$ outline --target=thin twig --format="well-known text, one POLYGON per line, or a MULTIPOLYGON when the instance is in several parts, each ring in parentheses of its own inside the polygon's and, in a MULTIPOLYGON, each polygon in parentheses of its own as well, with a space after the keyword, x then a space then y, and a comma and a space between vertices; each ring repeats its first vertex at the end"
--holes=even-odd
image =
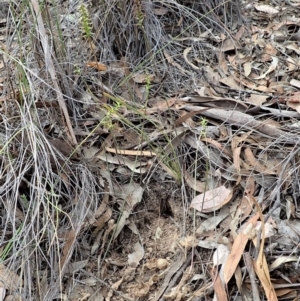
POLYGON ((253 263, 250 255, 249 252, 245 252, 247 253, 244 253, 244 261, 247 269, 249 273, 250 281, 251 283, 253 300, 255 300, 260 301, 260 297, 259 292, 256 281, 255 276, 254 268, 253 267, 253 263))
POLYGON ((189 264, 191 263, 192 257, 194 255, 192 251, 187 258, 185 262, 179 270, 172 279, 169 284, 167 288, 166 289, 165 294, 169 293, 173 287, 174 287, 177 282, 177 281, 181 276, 184 272, 189 264))

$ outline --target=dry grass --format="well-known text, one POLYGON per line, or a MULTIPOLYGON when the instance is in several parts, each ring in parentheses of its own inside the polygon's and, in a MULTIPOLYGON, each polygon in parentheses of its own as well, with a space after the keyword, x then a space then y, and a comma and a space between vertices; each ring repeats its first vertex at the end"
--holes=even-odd
MULTIPOLYGON (((20 1, 11 4, 7 22, 10 26, 5 42, 0 49, 5 67, 5 73, 3 96, 7 99, 2 104, 0 112, 0 162, 1 166, 0 191, 1 231, 1 260, 4 265, 23 279, 23 287, 16 287, 11 293, 20 295, 22 300, 54 300, 64 291, 64 276, 69 260, 76 261, 85 259, 83 244, 90 243, 88 221, 100 205, 105 193, 105 185, 101 183, 99 171, 79 155, 79 160, 71 156, 74 152, 68 150, 71 139, 63 114, 57 102, 58 93, 49 74, 49 55, 42 46, 38 24, 30 1, 20 1), (58 150, 53 142, 54 138, 65 142, 58 150)), ((103 76, 102 81, 116 95, 126 94, 134 104, 136 100, 132 75, 138 72, 152 74, 161 80, 148 86, 150 95, 170 96, 191 89, 197 75, 182 58, 183 46, 177 42, 177 38, 187 38, 185 47, 192 47, 194 55, 201 54, 206 59, 202 43, 193 43, 189 37, 195 37, 206 31, 217 32, 230 33, 226 28, 232 16, 239 12, 229 3, 207 3, 205 9, 194 1, 126 1, 104 0, 100 1, 89 1, 87 5, 89 13, 88 26, 93 26, 92 35, 87 36, 86 29, 79 30, 82 26, 78 1, 66 1, 41 2, 43 19, 58 81, 75 132, 92 132, 84 136, 77 135, 79 152, 82 146, 100 145, 106 138, 92 135, 94 130, 101 129, 108 134, 111 129, 108 125, 119 124, 135 132, 143 143, 151 140, 150 133, 160 124, 137 112, 121 118, 120 110, 112 99, 107 100, 110 110, 110 117, 91 124, 83 123, 92 116, 85 109, 86 101, 83 97, 85 91, 90 91, 97 97, 101 97, 103 91, 98 71, 87 69, 86 62, 96 60, 109 65, 119 62, 125 57, 129 72, 125 79, 112 72, 103 76), (164 50, 188 72, 182 74, 167 62, 164 50), (168 13, 161 15, 154 9, 165 9, 168 13)), ((171 152, 178 164, 184 161, 205 162, 209 159, 184 148, 171 152)), ((175 137, 166 134, 165 139, 156 142, 152 149, 162 149, 175 137)), ((158 169, 154 168, 144 180, 147 184, 157 176, 158 169)), ((161 122, 165 118, 175 119, 168 112, 156 118, 161 122)), ((100 115, 109 111, 95 106, 95 111, 100 115)), ((192 165, 191 172, 198 176, 200 171, 192 165)), ((187 199, 187 192, 182 189, 183 199, 187 199)), ((116 143, 121 143, 121 137, 115 136, 116 143)))

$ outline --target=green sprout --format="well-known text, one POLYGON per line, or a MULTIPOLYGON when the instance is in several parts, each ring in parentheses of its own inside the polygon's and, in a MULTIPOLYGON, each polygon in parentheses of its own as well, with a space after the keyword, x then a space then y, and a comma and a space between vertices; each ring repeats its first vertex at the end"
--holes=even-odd
POLYGON ((201 139, 202 138, 206 138, 207 132, 207 127, 208 121, 207 119, 202 117, 200 122, 201 126, 201 130, 199 138, 201 139))
POLYGON ((92 36, 92 26, 90 16, 86 5, 82 3, 81 3, 79 7, 80 18, 81 24, 81 28, 85 37, 89 40, 92 36))

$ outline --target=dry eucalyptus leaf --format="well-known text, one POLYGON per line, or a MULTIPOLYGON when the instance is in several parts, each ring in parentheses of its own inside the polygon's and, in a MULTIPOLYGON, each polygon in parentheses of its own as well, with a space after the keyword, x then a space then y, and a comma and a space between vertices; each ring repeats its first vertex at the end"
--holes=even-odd
POLYGON ((266 102, 269 96, 267 95, 263 95, 251 94, 249 98, 246 99, 246 101, 256 105, 259 106, 266 102))
POLYGON ((211 217, 202 222, 201 224, 196 231, 197 234, 199 235, 203 233, 205 231, 210 231, 215 230, 218 225, 230 214, 229 207, 227 206, 223 206, 225 207, 221 208, 220 212, 218 215, 214 216, 211 217))
POLYGON ((246 245, 252 235, 252 231, 254 231, 254 228, 259 217, 259 214, 256 214, 256 215, 250 218, 247 223, 242 226, 240 232, 235 239, 230 253, 226 260, 226 262, 224 268, 224 277, 225 283, 228 283, 232 276, 233 276, 236 269, 239 263, 243 253, 246 245))
POLYGON ((270 15, 273 15, 278 13, 280 12, 276 9, 268 5, 254 5, 255 9, 258 11, 266 13, 270 15))
POLYGON ((252 62, 247 62, 243 65, 244 69, 244 73, 247 78, 250 74, 252 69, 252 62))
POLYGON ((123 157, 125 156, 117 155, 113 156, 113 155, 109 153, 106 153, 102 154, 100 153, 96 155, 96 159, 97 158, 103 161, 118 165, 124 165, 128 167, 132 172, 142 174, 147 172, 148 168, 144 166, 147 166, 147 163, 132 161, 130 159, 123 157))
POLYGON ((238 90, 240 89, 240 85, 231 74, 230 76, 220 79, 220 81, 219 82, 233 89, 237 89, 238 90))
POLYGON ((62 251, 62 254, 60 258, 60 264, 62 268, 70 259, 72 255, 73 251, 74 244, 76 240, 77 235, 76 231, 72 229, 67 232, 65 236, 66 237, 66 241, 62 251))
POLYGON ((219 244, 213 255, 213 260, 214 266, 217 266, 224 263, 228 256, 230 252, 227 246, 223 244, 219 244))
POLYGON ((134 234, 139 235, 139 231, 137 226, 133 220, 130 220, 128 224, 127 225, 127 226, 134 234))
POLYGON ((122 214, 121 218, 120 218, 116 228, 116 230, 114 234, 114 238, 115 238, 119 235, 121 231, 124 227, 130 214, 128 211, 124 210, 122 213, 122 214))
POLYGON ((201 212, 212 212, 221 208, 222 207, 231 200, 232 194, 232 190, 228 189, 224 186, 220 186, 220 187, 207 191, 204 193, 197 196, 192 200, 191 204, 191 208, 193 208, 201 212))
POLYGON ((197 180, 193 177, 186 171, 182 171, 184 172, 184 177, 186 184, 194 190, 202 193, 203 192, 208 188, 208 186, 207 182, 201 182, 197 180))
MULTIPOLYGON (((267 222, 264 224, 265 238, 268 238, 274 235, 275 235, 276 231, 275 232, 273 225, 269 222, 267 222)), ((256 225, 256 230, 259 231, 259 228, 260 230, 262 224, 261 221, 258 221, 256 225)))
POLYGON ((278 268, 284 264, 288 262, 296 262, 300 259, 296 256, 281 256, 277 258, 271 265, 269 270, 272 271, 278 268))
POLYGON ((300 88, 300 81, 295 79, 292 79, 290 82, 291 85, 295 87, 300 88))
POLYGON ((287 196, 286 199, 286 209, 287 219, 289 220, 292 216, 295 217, 295 210, 296 208, 292 199, 290 196, 287 196))

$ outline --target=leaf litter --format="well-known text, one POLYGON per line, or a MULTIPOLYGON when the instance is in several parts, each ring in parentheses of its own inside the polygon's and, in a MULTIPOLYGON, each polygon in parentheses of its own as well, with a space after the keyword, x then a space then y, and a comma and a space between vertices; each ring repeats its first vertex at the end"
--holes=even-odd
MULTIPOLYGON (((42 15, 37 2, 31 1, 38 18, 37 22, 43 63, 55 89, 50 100, 48 82, 28 70, 36 70, 34 63, 24 69, 40 93, 34 114, 32 108, 21 114, 16 113, 29 96, 17 88, 1 97, 1 148, 2 184, 6 191, 1 190, 2 214, 7 228, 3 233, 1 280, 1 295, 13 296, 20 290, 19 301, 33 294, 27 283, 31 280, 41 284, 34 299, 97 300, 236 300, 235 297, 270 300, 295 299, 299 294, 299 250, 300 216, 297 202, 300 196, 298 177, 299 161, 299 47, 299 23, 291 18, 298 11, 290 2, 250 3, 236 9, 252 22, 248 24, 239 19, 224 27, 222 32, 215 25, 224 12, 209 8, 201 27, 195 26, 195 11, 186 6, 174 6, 169 3, 153 3, 149 11, 134 3, 131 28, 121 31, 122 23, 108 24, 115 32, 108 42, 103 30, 96 30, 98 37, 81 50, 82 68, 70 83, 59 86, 56 61, 51 56, 42 15), (157 36, 157 45, 150 51, 146 33, 152 38, 151 25, 138 26, 148 18, 161 22, 166 33, 163 37, 157 36), (39 124, 27 129, 32 114, 43 121, 42 131, 47 137, 41 135, 39 124), (26 265, 32 260, 30 269, 35 269, 34 276, 22 266, 18 253, 23 251, 26 265), (24 251, 23 247, 33 240, 37 249, 44 248, 42 257, 36 250, 24 251), (10 185, 13 167, 21 173, 14 181, 16 191, 10 185), (2 132, 15 126, 18 131, 5 137, 2 132), (182 24, 192 29, 181 34, 182 24), (115 44, 112 57, 108 54, 111 44, 115 44), (43 156, 45 168, 40 165, 39 156, 43 156), (92 55, 96 41, 99 52, 92 55), (144 11, 138 18, 135 14, 138 9, 144 11), (33 142, 33 135, 37 135, 39 143, 33 142), (124 48, 124 40, 133 42, 124 48), (44 221, 33 218, 44 215, 44 221), (44 201, 34 202, 42 195, 44 201), (14 119, 25 126, 20 128, 14 119), (35 236, 27 236, 31 229, 35 236), (180 9, 188 16, 185 20, 180 9), (79 90, 71 92, 71 86, 79 90)), ((60 22, 77 22, 69 15, 60 22)), ((115 8, 123 19, 122 5, 115 8)), ((74 52, 74 41, 65 44, 74 52)), ((97 17, 96 8, 92 6, 91 10, 97 17)), ((70 40, 70 34, 65 31, 65 38, 70 40)))

